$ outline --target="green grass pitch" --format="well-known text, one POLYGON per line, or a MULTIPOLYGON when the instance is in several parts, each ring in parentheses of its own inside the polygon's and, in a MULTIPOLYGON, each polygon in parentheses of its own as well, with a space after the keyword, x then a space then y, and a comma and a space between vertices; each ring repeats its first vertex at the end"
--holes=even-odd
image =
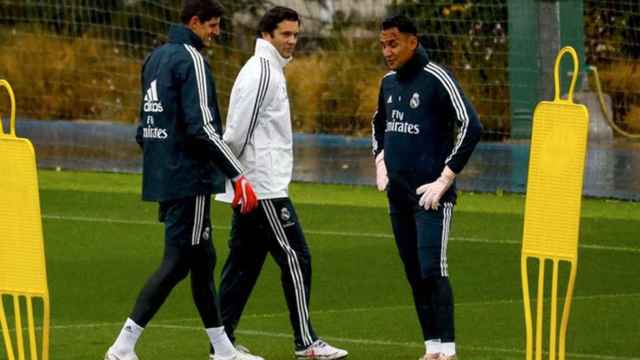
MULTIPOLYGON (((117 334, 147 276, 159 264, 163 239, 162 226, 156 222, 157 204, 140 202, 138 175, 40 171, 42 211, 52 310, 51 360, 100 360, 117 334)), ((350 351, 349 359, 415 359, 425 352, 408 287, 391 234, 384 195, 373 188, 294 183, 290 194, 297 208, 313 257, 313 281, 310 311, 316 333, 329 342, 350 351)), ((460 360, 524 359, 524 325, 519 263, 524 196, 463 193, 455 210, 449 247, 449 269, 455 295, 457 339, 460 360)), ((577 282, 567 337, 568 359, 640 359, 640 203, 587 199, 583 202, 577 282)), ((208 342, 191 299, 187 281, 178 286, 144 333, 136 348, 141 360, 207 359, 208 342)), ((238 329, 238 341, 269 360, 293 358, 291 331, 279 279, 279 271, 272 260, 268 260, 238 329)), ((226 256, 230 211, 226 205, 215 203, 212 212, 214 243, 218 256, 216 279, 226 256)), ((0 359, 7 359, 4 348, 0 346, 0 359)))

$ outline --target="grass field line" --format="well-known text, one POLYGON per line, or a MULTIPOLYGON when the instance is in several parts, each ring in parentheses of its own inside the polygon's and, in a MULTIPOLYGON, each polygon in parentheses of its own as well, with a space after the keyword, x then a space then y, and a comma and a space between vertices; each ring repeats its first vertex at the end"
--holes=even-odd
MULTIPOLYGON (((354 308, 318 310, 317 311, 311 310, 311 314, 316 314, 316 315, 340 313, 363 312, 397 310, 413 310, 415 305, 395 305, 393 306, 378 306, 354 308)), ((501 299, 503 300, 466 302, 456 302, 455 307, 463 307, 486 306, 512 304, 522 304, 524 299, 501 299)), ((574 296, 573 301, 588 300, 613 299, 629 297, 640 297, 640 293, 631 293, 627 294, 604 294, 596 295, 574 296)), ((264 318, 282 316, 289 316, 288 312, 283 312, 279 313, 253 314, 245 316, 256 318, 264 318)), ((563 303, 565 297, 559 297, 558 299, 559 303, 563 303)), ((543 302, 549 302, 550 298, 546 297, 543 302)), ((532 304, 535 304, 536 300, 532 298, 532 304)))
MULTIPOLYGON (((162 225, 156 221, 134 220, 106 218, 100 218, 76 216, 59 215, 53 214, 43 214, 42 218, 50 220, 73 221, 102 223, 119 224, 146 225, 162 225)), ((313 230, 305 230, 305 233, 313 235, 341 236, 350 237, 383 238, 393 238, 393 235, 388 233, 364 233, 335 231, 313 230)), ((521 245, 521 241, 515 240, 496 240, 479 238, 451 236, 449 240, 472 243, 498 244, 515 245, 521 245)), ((612 251, 634 253, 640 254, 640 248, 621 246, 612 246, 592 244, 579 244, 579 248, 594 250, 612 251)), ((229 230, 230 226, 225 226, 215 225, 214 227, 218 229, 229 230)))
MULTIPOLYGON (((324 340, 349 344, 402 347, 421 349, 424 347, 424 343, 412 342, 406 342, 356 338, 334 337, 323 337, 324 340)), ((507 348, 484 346, 470 346, 455 344, 460 349, 470 351, 493 353, 524 354, 524 350, 515 348, 507 348)), ((62 325, 57 325, 51 326, 51 329, 59 330, 104 327, 118 327, 122 326, 122 322, 112 322, 110 323, 97 323, 62 325)), ((620 356, 610 356, 597 354, 579 353, 566 353, 567 357, 601 360, 640 360, 640 358, 620 356)), ((291 339, 292 335, 288 333, 273 332, 254 330, 237 330, 237 333, 245 335, 254 336, 291 339)), ((202 331, 202 326, 197 326, 166 324, 162 324, 157 321, 148 325, 148 328, 152 328, 173 330, 202 331)))
MULTIPOLYGON (((368 312, 398 310, 413 310, 415 305, 394 305, 390 306, 377 306, 337 309, 312 310, 309 312, 313 315, 335 314, 348 313, 368 312)), ((491 306, 496 305, 523 304, 523 299, 519 298, 517 299, 505 299, 489 301, 457 302, 455 304, 456 307, 491 306)), ((591 300, 614 299, 634 297, 640 297, 640 293, 627 293, 625 294, 603 294, 576 296, 573 297, 573 301, 586 301, 591 300)), ((263 313, 245 314, 242 318, 264 319, 288 316, 288 312, 284 311, 283 312, 263 313)), ((165 321, 189 321, 200 320, 194 316, 193 318, 184 318, 165 321)), ((558 297, 559 304, 563 304, 565 297, 558 297)), ((550 297, 546 297, 543 302, 547 303, 550 301, 550 297)), ((531 299, 532 306, 536 303, 536 299, 531 299)))
MULTIPOLYGON (((325 340, 352 344, 422 348, 422 343, 403 342, 369 339, 360 339, 336 337, 324 337, 325 340)), ((404 309, 412 309, 413 305, 399 305, 397 306, 350 308, 348 309, 335 309, 312 311, 311 313, 316 315, 323 314, 353 312, 380 311, 404 309)), ((195 326, 161 323, 165 322, 176 322, 199 321, 199 318, 181 318, 175 319, 156 320, 148 326, 153 328, 201 331, 201 326, 195 326)), ((117 328, 122 326, 122 322, 100 322, 95 323, 56 325, 51 326, 52 330, 112 327, 117 328)), ((462 349, 470 351, 518 354, 523 354, 524 350, 512 348, 484 347, 457 345, 462 349)), ((640 360, 640 358, 579 353, 567 353, 568 357, 599 360, 640 360)), ((640 293, 629 293, 625 294, 603 294, 575 296, 573 300, 587 300, 632 297, 640 297, 640 293)), ((522 299, 505 299, 503 300, 476 302, 458 302, 455 306, 477 306, 522 303, 522 299)), ((253 330, 238 330, 238 333, 253 336, 259 336, 281 338, 291 338, 291 334, 285 333, 269 332, 253 330)), ((285 311, 281 313, 253 314, 246 314, 244 318, 267 318, 288 315, 285 311)))

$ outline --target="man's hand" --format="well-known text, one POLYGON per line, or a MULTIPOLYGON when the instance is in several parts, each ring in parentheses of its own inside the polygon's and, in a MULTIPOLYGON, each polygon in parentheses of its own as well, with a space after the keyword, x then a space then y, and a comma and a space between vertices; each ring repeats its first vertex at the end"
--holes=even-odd
POLYGON ((437 210, 439 206, 440 199, 452 184, 455 178, 455 173, 446 165, 439 178, 435 181, 418 187, 416 193, 421 196, 418 204, 426 210, 432 209, 437 210))
POLYGON ((376 170, 376 179, 377 189, 380 191, 385 191, 387 187, 389 181, 388 179, 387 172, 384 160, 384 150, 377 155, 375 160, 376 170))
POLYGON ((239 205, 241 205, 240 213, 245 214, 252 212, 258 205, 257 199, 258 200, 250 182, 246 178, 245 176, 239 176, 234 182, 234 189, 235 193, 231 205, 234 209, 239 205))

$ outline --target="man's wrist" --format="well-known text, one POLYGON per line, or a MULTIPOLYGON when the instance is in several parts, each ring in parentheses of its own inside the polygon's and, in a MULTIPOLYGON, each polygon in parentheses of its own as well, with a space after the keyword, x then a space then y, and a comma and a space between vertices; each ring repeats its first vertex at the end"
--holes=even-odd
POLYGON ((436 178, 436 182, 441 184, 445 187, 449 186, 451 184, 452 180, 450 180, 442 176, 440 176, 437 180, 436 178))
POLYGON ((384 161, 384 150, 383 150, 376 156, 375 161, 375 163, 376 165, 380 163, 382 161, 384 161))
POLYGON ((443 180, 443 182, 448 183, 452 183, 454 180, 456 176, 455 172, 454 172, 447 166, 445 166, 439 178, 443 180))

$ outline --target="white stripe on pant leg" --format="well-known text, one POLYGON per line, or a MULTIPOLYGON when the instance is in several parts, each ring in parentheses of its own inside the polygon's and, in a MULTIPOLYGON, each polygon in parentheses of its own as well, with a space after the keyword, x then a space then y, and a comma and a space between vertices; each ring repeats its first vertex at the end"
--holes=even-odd
POLYGON ((448 236, 447 229, 447 221, 448 213, 447 211, 449 203, 443 203, 443 217, 442 221, 441 240, 441 249, 440 260, 441 276, 447 276, 445 266, 446 257, 445 248, 446 240, 448 236))
POLYGON ((201 233, 202 223, 203 205, 203 199, 200 195, 197 198, 197 205, 198 203, 197 210, 198 210, 196 214, 197 224, 195 236, 193 239, 194 246, 195 245, 199 242, 199 238, 201 233))
POLYGON ((199 244, 201 239, 204 222, 205 212, 205 206, 206 200, 205 195, 200 195, 200 209, 199 222, 198 231, 196 235, 196 239, 195 244, 197 245, 199 244))
POLYGON ((304 283, 296 252, 290 247, 285 233, 278 219, 273 205, 270 200, 263 201, 265 212, 274 232, 277 240, 287 256, 291 276, 293 280, 294 290, 296 298, 297 308, 303 345, 308 346, 313 342, 308 326, 309 317, 306 305, 306 293, 304 289, 304 283))
POLYGON ((205 216, 206 202, 207 200, 206 195, 201 195, 200 203, 201 201, 200 218, 199 216, 200 222, 198 232, 196 240, 196 245, 200 245, 199 244, 202 238, 202 234, 204 225, 205 216))
POLYGON ((445 261, 446 269, 447 276, 449 276, 448 271, 448 243, 451 231, 452 216, 454 205, 453 203, 449 203, 449 216, 447 224, 447 241, 445 247, 445 261))
POLYGON ((199 239, 201 232, 203 212, 204 202, 203 204, 204 195, 198 195, 195 199, 194 221, 192 233, 192 245, 195 245, 199 243, 199 239))
POLYGON ((441 265, 441 276, 446 277, 448 276, 447 251, 447 245, 449 236, 451 217, 452 203, 449 202, 444 204, 443 213, 442 233, 441 246, 440 267, 441 265))
POLYGON ((445 276, 449 277, 448 270, 448 244, 450 232, 450 226, 452 218, 452 214, 453 204, 451 203, 447 203, 447 208, 446 206, 447 211, 446 230, 446 236, 444 246, 444 268, 445 276))
POLYGON ((440 259, 440 268, 441 276, 443 277, 445 276, 444 269, 443 261, 444 249, 444 245, 446 233, 446 204, 444 204, 443 209, 442 229, 441 230, 441 247, 440 252, 441 250, 440 259))
POLYGON ((308 320, 309 315, 306 306, 306 293, 304 290, 304 279, 298 259, 297 254, 290 246, 288 239, 284 230, 280 224, 275 207, 272 202, 269 202, 268 209, 275 228, 280 235, 279 243, 287 255, 290 260, 290 264, 292 272, 292 276, 295 283, 299 285, 296 289, 298 306, 301 312, 301 319, 308 320))
POLYGON ((192 234, 191 245, 193 245, 197 227, 197 223, 198 203, 198 198, 197 196, 195 197, 194 206, 193 225, 192 230, 192 234))
POLYGON ((265 207, 269 219, 273 225, 275 234, 288 259, 296 297, 298 316, 300 320, 301 334, 305 346, 309 345, 313 342, 308 327, 308 321, 309 319, 308 310, 306 306, 306 293, 304 289, 304 283, 302 274, 296 252, 290 247, 285 233, 279 222, 274 206, 269 200, 265 207))
MULTIPOLYGON (((291 272, 291 276, 294 284, 294 290, 296 295, 296 301, 298 304, 298 313, 302 307, 301 296, 296 285, 300 281, 302 277, 298 275, 293 266, 292 254, 287 250, 286 246, 282 240, 286 235, 281 232, 279 228, 276 224, 278 223, 277 217, 272 210, 272 205, 269 200, 265 200, 263 203, 265 209, 265 213, 270 224, 273 232, 280 246, 283 250, 287 258, 290 268, 291 272)), ((299 316, 302 320, 302 315, 300 312, 299 316)))
POLYGON ((306 302, 304 296, 304 285, 295 254, 282 239, 287 237, 283 230, 278 226, 279 223, 273 206, 268 199, 265 203, 265 210, 268 219, 272 227, 279 244, 287 257, 287 261, 290 269, 290 273, 294 287, 294 292, 297 305, 297 311, 300 324, 301 336, 303 337, 303 341, 307 346, 305 339, 309 335, 306 327, 307 323, 308 315, 306 317, 304 311, 306 302))
POLYGON ((192 232, 191 245, 193 245, 197 227, 197 223, 198 205, 198 197, 196 196, 194 200, 194 210, 193 219, 192 232))

